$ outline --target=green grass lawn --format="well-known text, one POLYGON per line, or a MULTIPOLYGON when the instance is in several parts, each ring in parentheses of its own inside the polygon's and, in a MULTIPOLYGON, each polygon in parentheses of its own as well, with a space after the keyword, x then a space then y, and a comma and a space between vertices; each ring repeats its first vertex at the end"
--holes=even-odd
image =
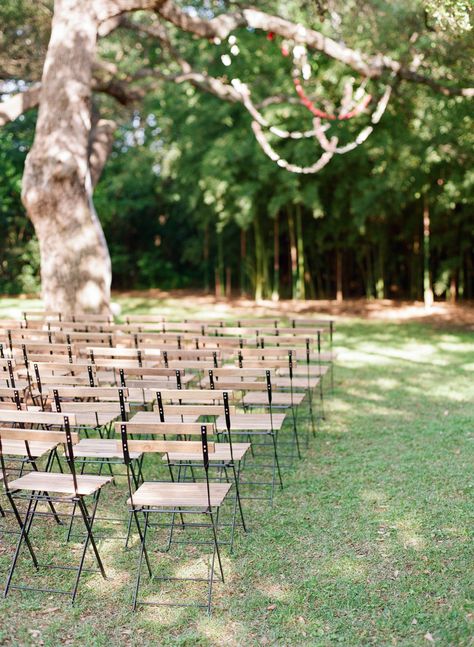
MULTIPOLYGON (((110 579, 104 582, 96 575, 85 575, 75 607, 53 596, 13 593, 0 603, 0 645, 155 645, 208 646, 233 645, 324 646, 343 645, 472 646, 474 630, 473 510, 474 496, 474 341, 472 333, 441 331, 427 325, 374 323, 352 320, 339 323, 335 343, 340 352, 334 394, 329 403, 329 416, 303 459, 286 476, 286 489, 277 495, 273 509, 254 505, 247 510, 251 531, 247 537, 238 536, 234 554, 223 553, 227 582, 216 586, 212 618, 197 610, 146 608, 132 614, 130 586, 135 570, 136 546, 124 553, 120 539, 112 533, 100 544, 110 579)), ((105 494, 102 509, 123 510, 124 484, 105 494)), ((5 573, 11 549, 12 538, 0 540, 0 576, 5 573)), ((58 540, 49 540, 48 553, 67 556, 68 550, 58 540)), ((3 315, 16 304, 4 304, 3 315)), ((59 537, 50 527, 43 532, 59 537)))

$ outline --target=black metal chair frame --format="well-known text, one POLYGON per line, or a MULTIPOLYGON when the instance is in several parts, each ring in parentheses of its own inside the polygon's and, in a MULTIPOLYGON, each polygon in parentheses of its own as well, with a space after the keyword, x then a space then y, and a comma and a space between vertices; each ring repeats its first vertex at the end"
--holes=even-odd
POLYGON ((1 428, 0 429, 0 464, 6 496, 19 526, 20 531, 17 544, 8 574, 4 591, 4 598, 12 590, 43 592, 71 596, 71 603, 74 605, 82 572, 100 572, 105 580, 106 575, 92 531, 101 492, 101 488, 97 489, 93 495, 93 504, 91 513, 87 507, 83 495, 79 494, 77 476, 75 468, 72 438, 68 415, 64 416, 62 428, 65 435, 65 453, 68 466, 72 477, 74 488, 74 495, 69 498, 51 495, 46 492, 34 491, 10 490, 5 459, 2 451, 1 428), (36 551, 33 546, 29 537, 35 516, 49 517, 54 516, 57 512, 38 512, 37 507, 39 502, 44 502, 51 506, 57 503, 69 503, 79 507, 84 525, 87 532, 78 566, 69 565, 43 564, 39 562, 36 551), (23 544, 26 546, 36 571, 42 568, 56 569, 77 572, 72 590, 53 589, 44 587, 35 587, 23 585, 12 585, 12 581, 23 544), (83 568, 89 543, 91 545, 99 570, 83 568), (22 518, 17 503, 20 499, 27 502, 26 512, 22 518))
POLYGON ((206 608, 209 615, 211 614, 212 591, 214 582, 215 564, 217 558, 220 576, 220 581, 224 582, 224 576, 218 538, 219 507, 211 506, 210 482, 208 473, 209 469, 209 455, 207 433, 207 428, 204 423, 201 427, 201 439, 203 458, 203 465, 206 476, 207 500, 207 507, 203 509, 183 508, 157 508, 150 506, 136 506, 133 501, 133 479, 129 471, 130 463, 130 456, 127 429, 126 425, 121 425, 121 438, 124 460, 127 470, 130 503, 129 512, 135 521, 140 541, 140 546, 137 571, 132 601, 133 610, 142 605, 155 606, 190 607, 206 608), (148 530, 155 525, 150 522, 149 517, 154 514, 163 515, 205 515, 210 521, 205 523, 192 524, 199 527, 211 529, 213 550, 207 578, 165 577, 154 576, 152 570, 146 544, 148 530), (143 566, 144 561, 150 578, 165 581, 178 581, 207 582, 207 604, 197 603, 169 602, 140 600, 139 595, 143 566), (143 514, 143 527, 138 518, 143 514))
MULTIPOLYGON (((266 431, 261 431, 253 430, 238 432, 232 432, 246 437, 250 441, 251 447, 258 446, 267 446, 271 444, 273 461, 271 465, 257 463, 259 467, 267 468, 269 467, 272 471, 271 481, 245 481, 245 485, 254 486, 270 486, 270 496, 250 495, 242 496, 239 492, 239 501, 244 499, 255 500, 270 499, 270 505, 273 505, 274 493, 278 479, 280 489, 283 489, 283 481, 282 472, 278 450, 278 430, 274 430, 273 417, 274 411, 271 378, 271 373, 269 369, 265 371, 266 388, 270 421, 270 430, 266 431), (252 439, 257 436, 271 436, 271 443, 263 442, 257 443, 252 439)), ((228 410, 225 417, 227 432, 230 437, 231 431, 231 417, 228 410)), ((215 379, 212 369, 208 371, 211 389, 215 388, 215 379)), ((240 481, 240 472, 239 474, 239 483, 240 481)), ((244 368, 240 365, 239 368, 244 368)), ((255 455, 252 450, 252 455, 255 455)))
MULTIPOLYGON (((124 465, 123 459, 98 458, 94 459, 78 457, 74 457, 74 462, 80 466, 80 474, 84 475, 87 465, 98 465, 98 475, 101 475, 104 467, 107 466, 111 476, 115 479, 118 475, 113 472, 112 465, 124 465)), ((131 458, 130 470, 136 488, 143 482, 143 456, 137 459, 131 458)), ((122 388, 118 388, 118 392, 121 421, 126 422, 127 418, 126 413, 124 392, 122 388)), ((77 505, 74 505, 70 518, 66 541, 71 541, 77 505)), ((57 389, 53 389, 53 399, 56 412, 60 413, 62 409, 59 393, 57 389)), ((123 523, 123 519, 112 517, 101 517, 96 520, 111 523, 123 523)), ((127 532, 125 536, 125 548, 127 548, 129 543, 131 531, 131 519, 129 519, 127 526, 127 532)), ((107 428, 105 437, 97 427, 100 438, 109 438, 113 428, 113 421, 107 428)), ((85 436, 89 437, 87 431, 85 436)), ((84 430, 80 426, 79 430, 84 430)), ((96 387, 92 383, 91 386, 96 387)))
MULTIPOLYGON (((219 442, 227 442, 229 446, 230 460, 224 461, 210 461, 209 467, 218 470, 217 482, 222 482, 222 472, 225 477, 225 482, 234 484, 234 500, 230 526, 231 527, 230 538, 228 541, 220 541, 220 545, 228 544, 231 553, 233 550, 235 532, 237 525, 237 515, 240 515, 240 524, 245 533, 247 533, 247 526, 244 515, 242 501, 239 484, 240 480, 241 461, 234 458, 229 401, 229 396, 228 392, 223 392, 223 406, 226 423, 226 432, 219 432, 214 424, 215 434, 219 442), (230 479, 227 470, 231 470, 232 476, 230 479)), ((173 481, 182 482, 188 480, 195 482, 197 480, 193 469, 203 467, 203 462, 194 462, 186 460, 172 462, 166 455, 168 465, 173 481), (176 466, 179 469, 176 480, 171 469, 176 466), (191 479, 187 479, 186 469, 190 467, 191 479)), ((157 399, 160 416, 163 416, 164 412, 162 402, 161 393, 157 391, 157 399)), ((171 545, 172 537, 175 521, 175 515, 173 515, 170 536, 169 546, 171 545)), ((211 383, 211 390, 215 390, 215 385, 213 381, 211 383)), ((181 527, 185 526, 183 518, 181 520, 181 527)), ((219 527, 223 527, 227 524, 221 522, 219 527)), ((212 370, 209 371, 212 377, 212 370)), ((207 474, 205 478, 209 478, 207 474)))

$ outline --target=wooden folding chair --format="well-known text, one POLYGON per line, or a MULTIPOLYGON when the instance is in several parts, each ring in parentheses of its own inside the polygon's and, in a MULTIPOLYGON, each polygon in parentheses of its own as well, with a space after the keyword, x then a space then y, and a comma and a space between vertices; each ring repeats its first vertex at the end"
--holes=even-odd
MULTIPOLYGON (((118 418, 125 420, 130 412, 130 406, 125 401, 124 391, 120 389, 114 392, 117 394, 117 400, 113 401, 102 401, 98 400, 100 391, 95 394, 87 396, 88 400, 76 401, 78 400, 65 399, 65 396, 60 397, 60 391, 65 392, 66 388, 60 389, 52 387, 51 391, 52 397, 51 405, 53 410, 57 412, 70 413, 74 413, 77 426, 88 436, 90 432, 98 432, 100 438, 108 438, 114 421, 118 418), (121 390, 121 399, 119 394, 121 390)), ((79 387, 72 387, 79 393, 81 389, 85 392, 90 393, 87 387, 79 387)), ((100 387, 89 387, 95 389, 100 387)))
POLYGON ((20 529, 19 537, 7 578, 4 594, 6 597, 11 590, 36 591, 69 595, 73 604, 75 600, 80 580, 84 567, 87 550, 91 545, 100 572, 105 579, 104 569, 93 534, 93 526, 100 495, 102 488, 113 479, 109 477, 78 475, 75 470, 73 445, 77 440, 77 434, 71 433, 71 426, 76 423, 74 416, 43 412, 18 411, 13 414, 0 411, 0 422, 19 422, 25 424, 38 424, 48 428, 47 430, 11 428, 0 427, 0 462, 4 490, 20 529), (52 505, 56 503, 78 505, 86 532, 83 548, 78 565, 40 564, 30 536, 34 519, 39 515, 48 516, 54 513, 38 512, 37 507, 41 503, 52 505), (64 443, 69 473, 59 473, 32 471, 13 480, 9 478, 2 443, 13 440, 27 443, 36 442, 64 443), (43 567, 75 572, 75 578, 72 588, 68 590, 39 587, 21 584, 13 585, 12 581, 23 545, 26 546, 36 571, 43 567), (22 518, 17 504, 21 500, 27 504, 26 512, 22 518), (89 512, 85 499, 92 497, 92 510, 89 512))
MULTIPOLYGON (((123 465, 123 456, 114 436, 114 421, 119 417, 123 423, 127 421, 130 408, 128 401, 128 389, 109 387, 57 386, 50 387, 49 396, 56 412, 74 413, 78 427, 78 431, 85 431, 86 435, 80 438, 74 449, 74 459, 80 470, 80 474, 103 473, 103 469, 107 468, 112 478, 121 475, 114 472, 114 465, 123 465), (98 432, 98 437, 90 437, 90 430, 98 432)), ((142 480, 142 468, 143 454, 131 452, 131 470, 137 488, 142 480)), ((72 512, 67 537, 67 541, 71 539, 76 512, 76 506, 72 512)), ((101 517, 101 521, 123 523, 122 519, 101 517)), ((127 531, 125 546, 128 546, 130 526, 127 531)))
MULTIPOLYGON (((17 443, 12 441, 4 444, 4 453, 9 455, 14 462, 21 465, 17 470, 21 476, 26 466, 31 465, 33 469, 37 469, 36 461, 48 453, 48 466, 50 466, 53 459, 58 458, 55 450, 56 446, 46 443, 17 443)), ((23 388, 0 387, 0 408, 3 412, 7 410, 18 411, 34 410, 36 408, 29 406, 30 396, 29 388, 24 386, 23 388)))
MULTIPOLYGON (((235 406, 231 404, 234 393, 230 390, 200 389, 190 389, 186 390, 161 390, 156 392, 157 404, 154 409, 159 413, 161 421, 167 420, 166 415, 172 406, 179 409, 173 409, 173 413, 182 412, 184 416, 191 409, 192 413, 207 418, 215 418, 223 414, 228 421, 231 412, 235 414, 235 406)), ((229 543, 232 551, 238 512, 239 513, 242 527, 246 533, 246 526, 241 498, 239 485, 241 466, 247 452, 250 448, 250 443, 237 443, 233 441, 231 432, 230 423, 224 432, 218 431, 213 425, 212 432, 217 434, 216 450, 212 457, 211 466, 218 470, 218 477, 221 481, 223 473, 226 481, 234 483, 234 505, 231 524, 231 531, 229 543)), ((192 480, 195 480, 194 468, 201 464, 202 458, 198 452, 189 452, 187 456, 172 454, 168 454, 168 464, 171 466, 178 465, 178 481, 186 477, 188 466, 192 480)))
POLYGON ((318 356, 318 362, 327 362, 330 368, 331 386, 332 391, 334 387, 334 362, 338 355, 334 350, 333 338, 335 327, 335 323, 333 319, 326 320, 292 319, 291 324, 291 328, 285 328, 279 325, 277 335, 288 334, 302 336, 312 336, 313 340, 317 338, 318 356), (322 335, 327 332, 329 335, 329 351, 322 351, 322 335))
MULTIPOLYGON (((172 440, 163 459, 167 465, 171 480, 180 482, 187 481, 196 482, 199 478, 199 472, 202 467, 202 459, 201 448, 190 443, 185 446, 178 444, 192 439, 194 435, 200 434, 201 423, 181 422, 173 416, 168 416, 167 421, 171 418, 174 422, 163 422, 158 420, 156 414, 144 416, 138 415, 127 423, 128 434, 146 435, 152 438, 157 434, 169 441, 170 435, 175 436, 176 444, 172 440)), ((214 425, 207 423, 208 434, 216 435, 215 451, 210 456, 210 467, 217 472, 216 480, 220 482, 225 481, 234 485, 234 500, 230 523, 221 524, 221 526, 230 526, 229 540, 220 540, 220 544, 228 544, 232 550, 237 522, 237 515, 240 514, 240 523, 245 533, 247 529, 240 498, 239 483, 241 463, 250 447, 249 443, 236 443, 224 433, 217 434, 214 425), (223 442, 223 437, 230 442, 223 442)), ((120 430, 121 423, 115 423, 116 431, 120 430)), ((222 411, 225 411, 224 397, 222 399, 222 411)), ((170 542, 173 533, 171 529, 170 536, 170 542)), ((175 524, 173 518, 172 529, 175 524)))
MULTIPOLYGON (((11 470, 21 477, 27 468, 38 471, 38 463, 43 459, 47 460, 44 471, 50 471, 54 460, 56 459, 58 466, 62 469, 57 451, 57 443, 43 442, 36 440, 28 443, 15 440, 5 440, 3 444, 3 451, 5 456, 8 456, 8 461, 11 465, 11 470)), ((9 388, 0 388, 0 409, 3 414, 7 411, 18 412, 27 410, 28 389, 24 388, 20 390, 9 388), (4 400, 9 398, 9 403, 4 400)), ((59 518, 55 513, 54 507, 49 505, 57 523, 62 524, 59 518)), ((15 414, 6 414, 9 419, 14 418, 15 414)), ((19 421, 15 423, 21 427, 25 425, 19 421)), ((5 423, 1 423, 5 429, 5 423)), ((16 426, 11 429, 15 430, 16 426)))
MULTIPOLYGON (((160 482, 146 481, 135 490, 132 477, 128 477, 129 497, 127 503, 136 525, 140 540, 137 574, 133 596, 133 610, 139 605, 194 606, 205 608, 211 613, 212 594, 216 559, 218 563, 221 580, 224 581, 224 577, 218 539, 218 529, 220 509, 231 487, 231 483, 214 483, 209 480, 209 456, 215 449, 214 444, 207 441, 207 425, 201 424, 201 448, 205 479, 205 483, 191 482, 160 482), (191 516, 204 517, 205 521, 195 523, 187 521, 186 525, 210 530, 212 538, 211 543, 213 550, 210 558, 207 577, 184 577, 165 575, 153 575, 149 556, 146 545, 149 528, 160 526, 151 521, 154 515, 191 516), (139 593, 144 560, 151 579, 167 581, 204 582, 207 586, 207 604, 179 601, 139 599, 139 593)), ((129 438, 127 426, 124 422, 121 426, 121 441, 125 465, 130 466, 130 450, 143 451, 166 451, 168 441, 142 441, 129 438)))
MULTIPOLYGON (((247 359, 267 361, 280 360, 286 361, 286 366, 277 365, 275 377, 271 381, 274 388, 273 397, 273 406, 276 408, 288 406, 291 410, 295 437, 297 441, 297 427, 298 409, 307 394, 309 407, 309 416, 313 436, 316 436, 316 418, 313 405, 313 391, 320 382, 320 377, 312 376, 309 372, 309 346, 306 350, 296 349, 291 345, 275 346, 271 347, 262 345, 260 349, 238 349, 239 365, 247 365, 247 359), (295 373, 299 368, 295 362, 307 358, 306 374, 295 373)), ((246 399, 245 404, 251 406, 261 404, 263 399, 261 395, 251 394, 246 399)), ((323 414, 323 398, 321 389, 321 414, 323 414)), ((306 446, 308 446, 309 436, 306 432, 306 446)))
POLYGON ((261 469, 271 469, 271 481, 251 481, 245 480, 244 484, 248 486, 266 486, 270 488, 270 496, 254 495, 242 496, 241 499, 269 499, 272 504, 277 481, 283 489, 282 468, 280 458, 278 437, 287 413, 274 413, 273 408, 273 393, 270 369, 229 367, 208 370, 208 382, 200 383, 211 388, 240 390, 244 393, 265 390, 268 408, 268 413, 242 413, 230 410, 227 415, 220 415, 216 421, 216 430, 244 436, 251 444, 252 457, 257 456, 254 450, 257 446, 261 455, 266 459, 268 455, 267 449, 270 448, 271 461, 269 464, 256 461, 255 466, 261 469), (265 375, 265 383, 259 382, 257 378, 263 374, 265 375))
MULTIPOLYGON (((253 353, 253 349, 239 349, 236 355, 236 363, 240 369, 244 368, 268 370, 274 371, 280 368, 290 367, 289 387, 290 389, 290 405, 292 416, 293 439, 291 447, 296 447, 298 458, 302 458, 297 420, 293 382, 292 371, 296 363, 293 357, 292 350, 287 350, 285 359, 280 359, 272 356, 269 358, 265 356, 265 349, 258 349, 257 353, 263 354, 263 358, 260 356, 254 357, 251 355, 244 358, 243 352, 253 353)), ((273 396, 274 386, 272 382, 271 390, 273 396)))

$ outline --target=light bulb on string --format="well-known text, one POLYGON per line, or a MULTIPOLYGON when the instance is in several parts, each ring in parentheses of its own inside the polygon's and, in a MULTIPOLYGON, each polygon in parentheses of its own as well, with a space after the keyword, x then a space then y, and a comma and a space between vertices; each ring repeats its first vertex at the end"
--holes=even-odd
POLYGON ((305 62, 302 66, 302 75, 304 80, 309 80, 311 76, 311 67, 309 63, 307 62, 305 62))

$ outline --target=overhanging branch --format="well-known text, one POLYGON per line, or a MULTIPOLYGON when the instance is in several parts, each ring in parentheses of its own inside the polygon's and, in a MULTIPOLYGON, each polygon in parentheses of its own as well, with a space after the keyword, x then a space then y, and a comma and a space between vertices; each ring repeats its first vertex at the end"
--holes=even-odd
POLYGON ((12 96, 0 103, 0 127, 14 120, 27 111, 37 106, 39 102, 41 84, 35 84, 26 90, 12 96))
MULTIPOLYGON (((95 68, 102 70, 93 78, 92 85, 94 91, 106 94, 114 98, 122 105, 128 105, 137 101, 143 98, 143 89, 131 86, 129 79, 120 79, 114 76, 110 72, 105 74, 103 65, 99 62, 95 68)), ((0 127, 15 120, 21 115, 39 105, 41 90, 41 83, 36 83, 27 89, 12 96, 0 103, 0 127)))
POLYGON ((347 65, 366 78, 377 79, 388 73, 406 81, 428 85, 434 90, 448 96, 455 95, 469 97, 474 95, 474 88, 464 88, 452 86, 441 83, 403 66, 397 61, 381 54, 367 56, 314 30, 253 8, 247 8, 237 12, 219 15, 209 20, 203 19, 185 12, 171 0, 166 0, 156 12, 180 29, 206 39, 217 37, 223 39, 238 27, 248 27, 270 32, 305 45, 347 65))

